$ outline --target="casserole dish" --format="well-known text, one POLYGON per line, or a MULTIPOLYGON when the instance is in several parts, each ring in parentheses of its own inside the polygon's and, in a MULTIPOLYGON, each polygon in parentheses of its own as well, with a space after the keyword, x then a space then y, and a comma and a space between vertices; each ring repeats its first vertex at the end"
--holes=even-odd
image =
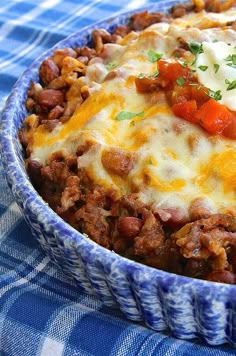
MULTIPOLYGON (((17 132, 27 114, 24 105, 31 80, 37 80, 38 69, 43 60, 52 54, 52 49, 33 64, 14 87, 12 94, 9 98, 3 115, 2 140, 2 153, 9 183, 17 201, 32 229, 33 233, 54 262, 77 280, 79 285, 87 291, 96 293, 106 305, 113 305, 117 303, 127 316, 134 320, 144 320, 148 325, 156 330, 164 330, 169 328, 175 336, 185 338, 201 337, 211 344, 218 344, 227 341, 234 342, 234 286, 189 278, 151 268, 129 260, 99 246, 85 236, 79 233, 67 224, 50 209, 36 192, 30 182, 24 167, 22 150, 18 140, 17 132)), ((64 47, 82 46, 88 42, 92 29, 100 27, 104 27, 110 30, 117 24, 114 19, 93 26, 72 36, 60 43, 54 49, 64 47)), ((125 23, 130 14, 120 16, 119 23, 125 23)), ((161 2, 159 6, 165 6, 161 2)))

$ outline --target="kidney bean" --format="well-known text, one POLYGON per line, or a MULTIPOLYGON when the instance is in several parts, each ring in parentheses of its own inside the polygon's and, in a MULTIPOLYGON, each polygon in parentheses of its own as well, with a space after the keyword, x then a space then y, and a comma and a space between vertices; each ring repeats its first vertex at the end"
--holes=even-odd
POLYGON ((39 104, 45 109, 51 109, 58 105, 60 105, 63 103, 64 99, 64 95, 61 91, 52 89, 44 89, 39 93, 38 100, 39 104))
POLYGON ((235 284, 236 283, 236 279, 234 274, 232 272, 225 270, 221 270, 223 271, 213 271, 208 274, 207 275, 204 279, 211 281, 225 283, 231 284, 235 284))
POLYGON ((43 83, 46 84, 50 83, 51 81, 59 76, 59 69, 57 65, 53 60, 52 58, 48 58, 43 61, 39 69, 39 76, 43 83))
POLYGON ((140 231, 143 224, 142 220, 138 218, 134 217, 123 217, 125 218, 121 218, 118 224, 118 230, 121 235, 126 238, 133 238, 138 235, 140 231))
POLYGON ((130 153, 117 149, 113 148, 115 149, 110 148, 112 149, 102 151, 102 155, 101 159, 104 167, 107 171, 117 175, 123 177, 127 176, 134 166, 134 156, 130 155, 130 153))
POLYGON ((180 208, 173 208, 169 207, 171 208, 167 208, 161 209, 163 208, 157 208, 154 210, 154 214, 159 216, 160 220, 165 224, 173 228, 176 228, 185 224, 188 222, 188 218, 187 214, 185 210, 180 208))

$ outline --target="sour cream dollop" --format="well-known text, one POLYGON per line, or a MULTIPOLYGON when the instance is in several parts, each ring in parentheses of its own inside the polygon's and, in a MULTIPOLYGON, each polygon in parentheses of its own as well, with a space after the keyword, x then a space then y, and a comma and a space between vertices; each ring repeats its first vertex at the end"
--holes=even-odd
POLYGON ((221 90, 222 99, 218 102, 227 106, 230 110, 236 111, 236 89, 235 87, 229 90, 229 84, 236 80, 236 68, 235 64, 236 54, 236 49, 234 45, 230 45, 220 41, 211 43, 207 42, 202 42, 202 50, 204 51, 197 56, 196 65, 196 69, 199 81, 206 87, 214 91, 221 90))

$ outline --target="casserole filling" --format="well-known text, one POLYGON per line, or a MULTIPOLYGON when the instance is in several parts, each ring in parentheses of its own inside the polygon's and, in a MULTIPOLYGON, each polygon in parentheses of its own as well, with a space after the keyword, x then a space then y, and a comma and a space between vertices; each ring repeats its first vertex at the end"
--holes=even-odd
POLYGON ((26 168, 33 183, 39 193, 64 220, 99 244, 124 256, 153 267, 192 277, 228 283, 236 283, 236 205, 235 201, 236 181, 236 18, 236 9, 231 1, 219 2, 196 1, 173 7, 168 14, 143 12, 132 16, 127 26, 118 26, 111 35, 104 29, 93 30, 93 43, 91 47, 58 49, 40 65, 38 83, 32 82, 28 92, 26 107, 30 113, 19 132, 19 138, 25 149, 26 168))

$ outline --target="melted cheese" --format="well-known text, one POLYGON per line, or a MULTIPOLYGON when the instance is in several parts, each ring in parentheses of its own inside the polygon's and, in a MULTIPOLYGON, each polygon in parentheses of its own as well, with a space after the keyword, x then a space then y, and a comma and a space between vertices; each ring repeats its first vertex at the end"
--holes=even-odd
MULTIPOLYGON (((156 64, 148 61, 148 51, 151 49, 162 54, 167 59, 178 45, 178 37, 182 37, 187 41, 212 42, 217 38, 234 46, 236 45, 236 33, 230 29, 216 28, 199 30, 207 20, 224 24, 230 19, 235 18, 236 10, 232 9, 224 14, 207 14, 203 12, 175 20, 170 24, 155 24, 140 33, 131 32, 117 44, 109 44, 104 46, 104 60, 97 63, 92 60, 88 67, 87 71, 90 81, 97 81, 95 88, 91 94, 75 112, 69 121, 58 126, 50 133, 41 127, 37 128, 31 140, 31 157, 45 164, 52 153, 60 150, 66 155, 76 151, 78 146, 88 141, 93 143, 88 151, 78 158, 78 166, 86 169, 92 180, 108 189, 113 187, 118 197, 139 190, 140 199, 146 203, 155 205, 159 207, 180 207, 187 210, 192 201, 198 196, 208 200, 216 211, 223 212, 235 206, 236 176, 236 142, 222 137, 217 137, 210 139, 206 132, 196 125, 184 121, 174 116, 163 96, 156 94, 138 94, 133 80, 140 73, 153 73, 156 69, 156 64), (117 148, 133 154, 137 157, 133 168, 127 177, 123 178, 110 173, 104 168, 101 159, 103 150, 108 147, 117 148), (117 120, 117 115, 122 111, 140 114, 131 119, 117 120), (114 76, 109 80, 104 80, 108 63, 114 63, 114 76)), ((206 87, 211 78, 206 77, 203 81, 206 87)), ((206 48, 213 48, 215 46, 206 44, 206 48)))

